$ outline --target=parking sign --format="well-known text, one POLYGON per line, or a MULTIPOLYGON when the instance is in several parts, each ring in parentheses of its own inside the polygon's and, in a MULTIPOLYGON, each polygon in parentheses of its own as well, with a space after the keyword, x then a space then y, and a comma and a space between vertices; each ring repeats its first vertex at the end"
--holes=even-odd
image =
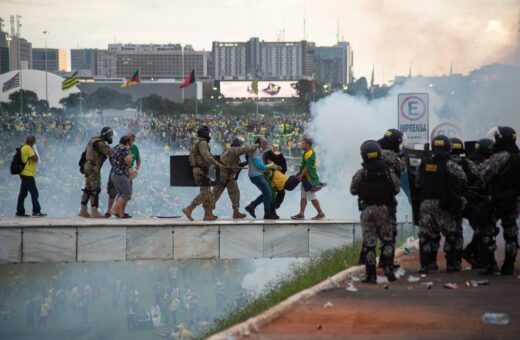
POLYGON ((407 138, 409 144, 421 144, 429 142, 428 138, 429 136, 429 98, 427 93, 403 93, 398 95, 398 120, 399 130, 405 134, 406 134, 407 138))

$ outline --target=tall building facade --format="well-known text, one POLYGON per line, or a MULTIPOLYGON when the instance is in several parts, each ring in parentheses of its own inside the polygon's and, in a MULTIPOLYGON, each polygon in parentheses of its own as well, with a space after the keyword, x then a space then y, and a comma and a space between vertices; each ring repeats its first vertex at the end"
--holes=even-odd
POLYGON ((91 77, 97 75, 97 61, 98 49, 71 49, 71 71, 77 71, 79 76, 84 77, 91 77))
POLYGON ((9 71, 9 46, 7 38, 8 36, 6 32, 2 32, 1 29, 1 25, 0 28, 0 74, 5 73, 9 71))
POLYGON ((213 42, 212 52, 213 70, 213 79, 242 79, 246 77, 248 70, 246 67, 246 55, 247 47, 245 42, 213 42))
POLYGON ((9 45, 9 62, 10 70, 28 69, 32 68, 32 44, 25 39, 17 36, 12 36, 9 45))
POLYGON ((204 51, 195 51, 189 44, 182 49, 180 44, 164 44, 160 45, 154 44, 141 45, 131 44, 109 44, 107 52, 99 53, 97 59, 99 75, 126 78, 131 77, 136 70, 139 69, 141 78, 182 78, 194 69, 196 77, 208 77, 207 69, 208 53, 204 51))
POLYGON ((316 47, 314 50, 315 75, 317 80, 321 83, 329 84, 333 87, 339 87, 351 83, 353 78, 352 70, 353 62, 353 52, 349 43, 347 42, 338 42, 335 46, 321 47, 316 47))
POLYGON ((68 70, 68 62, 66 50, 62 49, 46 48, 32 48, 32 68, 38 70, 51 72, 66 71, 68 70))
POLYGON ((213 60, 213 78, 217 80, 236 79, 251 79, 256 75, 263 79, 283 80, 288 79, 293 80, 312 76, 314 69, 314 44, 306 41, 292 42, 269 42, 261 41, 256 37, 244 42, 213 42, 212 54, 213 60))

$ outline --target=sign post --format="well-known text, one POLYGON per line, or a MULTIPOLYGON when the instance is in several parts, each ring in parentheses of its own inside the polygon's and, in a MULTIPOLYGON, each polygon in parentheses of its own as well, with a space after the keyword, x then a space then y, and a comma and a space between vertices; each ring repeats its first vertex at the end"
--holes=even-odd
POLYGON ((398 96, 398 125, 401 132, 406 135, 409 144, 423 144, 429 142, 429 98, 428 93, 400 93, 398 96))

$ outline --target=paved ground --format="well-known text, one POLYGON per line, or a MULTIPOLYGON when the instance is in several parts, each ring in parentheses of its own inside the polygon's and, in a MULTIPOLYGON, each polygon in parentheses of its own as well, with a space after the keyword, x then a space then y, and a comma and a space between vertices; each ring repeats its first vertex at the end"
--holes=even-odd
MULTIPOLYGON (((259 339, 318 339, 362 338, 409 339, 425 338, 432 339, 520 339, 520 280, 518 271, 514 276, 504 277, 500 276, 484 277, 478 275, 476 271, 467 270, 460 273, 448 274, 444 271, 444 259, 440 255, 438 262, 442 265, 441 271, 429 275, 416 283, 407 282, 409 274, 418 277, 418 254, 400 260, 407 275, 386 287, 382 285, 373 285, 354 282, 357 292, 346 291, 344 282, 342 287, 323 292, 284 315, 261 329, 259 334, 253 334, 248 338, 259 339), (481 317, 485 312, 500 312, 509 314, 510 322, 507 326, 489 325, 482 322, 481 317), (491 285, 472 288, 465 287, 465 280, 479 280, 487 278, 491 285), (443 283, 453 282, 459 285, 458 289, 443 289, 443 283), (429 281, 434 283, 431 290, 421 283, 429 281), (324 308, 326 302, 331 302, 334 307, 324 308)), ((464 261, 463 266, 468 266, 464 261)))

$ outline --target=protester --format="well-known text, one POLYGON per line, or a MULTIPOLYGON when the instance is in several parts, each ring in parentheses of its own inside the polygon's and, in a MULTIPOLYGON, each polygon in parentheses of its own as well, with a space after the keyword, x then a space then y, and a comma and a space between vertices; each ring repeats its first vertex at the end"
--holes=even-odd
POLYGON ((315 193, 327 184, 320 182, 317 171, 317 159, 316 154, 312 147, 313 141, 309 138, 304 138, 301 143, 301 148, 303 151, 302 159, 300 168, 300 172, 296 178, 302 183, 301 190, 300 212, 297 215, 290 217, 295 220, 301 220, 305 219, 305 211, 308 201, 310 200, 317 212, 316 216, 311 219, 316 220, 320 220, 326 217, 322 210, 315 193))
POLYGON ((264 207, 264 219, 278 219, 279 217, 272 213, 271 206, 271 188, 264 175, 265 171, 271 168, 278 168, 276 165, 272 164, 268 166, 263 163, 262 158, 262 150, 266 149, 268 145, 267 139, 259 138, 254 142, 260 146, 248 155, 249 177, 251 181, 262 193, 244 209, 254 218, 256 218, 255 210, 257 206, 263 203, 264 207))
POLYGON ((41 213, 41 207, 38 200, 39 193, 35 183, 36 168, 36 164, 39 160, 36 147, 36 138, 33 134, 26 137, 26 142, 22 147, 20 151, 21 153, 21 162, 25 164, 24 168, 20 174, 21 184, 18 199, 16 217, 30 217, 25 213, 24 200, 30 192, 33 209, 32 216, 37 217, 44 217, 46 214, 41 213))
POLYGON ((132 217, 124 212, 128 201, 131 199, 132 189, 129 178, 129 173, 130 165, 132 162, 132 156, 130 152, 131 145, 129 136, 123 136, 120 140, 119 144, 116 148, 114 153, 111 157, 111 161, 113 165, 113 170, 111 175, 111 179, 117 191, 118 196, 115 204, 112 208, 111 213, 120 218, 130 218, 132 217))
MULTIPOLYGON (((285 174, 287 171, 287 161, 281 151, 279 144, 273 144, 271 150, 266 151, 263 156, 263 160, 265 164, 273 163, 280 167, 281 174, 285 174)), ((273 212, 276 212, 276 209, 280 208, 281 205, 284 200, 285 196, 285 190, 275 191, 275 197, 272 208, 273 212)))

